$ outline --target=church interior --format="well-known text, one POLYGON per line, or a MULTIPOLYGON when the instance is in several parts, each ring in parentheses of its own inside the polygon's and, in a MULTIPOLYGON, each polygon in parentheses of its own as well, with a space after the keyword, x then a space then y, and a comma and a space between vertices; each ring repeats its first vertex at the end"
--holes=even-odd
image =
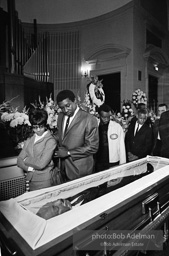
MULTIPOLYGON (((55 103, 58 94, 64 90, 70 90, 76 95, 79 107, 84 106, 93 114, 98 117, 97 107, 93 109, 95 103, 93 98, 91 110, 86 98, 90 84, 99 84, 102 99, 112 110, 115 120, 120 118, 125 136, 132 117, 137 111, 138 103, 146 103, 151 118, 159 119, 158 114, 158 108, 160 104, 169 105, 169 0, 164 0, 31 0, 0 0, 0 142, 0 255, 5 256, 15 255, 24 256, 34 255, 39 256, 62 256, 66 255, 87 256, 133 255, 138 256, 168 255, 169 249, 169 159, 162 156, 147 155, 134 161, 126 163, 64 183, 34 191, 29 191, 29 183, 23 170, 18 165, 17 158, 21 151, 24 143, 32 131, 27 123, 25 131, 20 123, 19 133, 16 126, 8 127, 12 113, 23 113, 22 118, 28 121, 27 115, 32 106, 48 107, 52 117, 51 131, 54 135, 58 128, 56 123, 59 115, 58 107, 55 103), (56 202, 55 207, 61 211, 55 217, 49 218, 46 214, 46 205, 50 206, 51 202, 56 202), (117 237, 109 239, 112 233, 117 237), (136 240, 138 233, 140 241, 136 240), (9 132, 13 137, 9 138, 9 132), (128 236, 129 230, 132 235, 128 236)), ((116 140, 116 134, 111 134, 111 139, 116 140)))

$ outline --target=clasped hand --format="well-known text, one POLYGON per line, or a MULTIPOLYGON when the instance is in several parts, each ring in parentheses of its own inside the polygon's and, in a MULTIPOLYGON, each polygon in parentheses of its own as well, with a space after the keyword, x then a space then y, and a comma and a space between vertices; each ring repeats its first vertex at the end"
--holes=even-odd
POLYGON ((65 158, 69 156, 68 154, 68 150, 67 149, 63 147, 59 147, 58 150, 59 151, 55 151, 54 156, 56 157, 65 158))

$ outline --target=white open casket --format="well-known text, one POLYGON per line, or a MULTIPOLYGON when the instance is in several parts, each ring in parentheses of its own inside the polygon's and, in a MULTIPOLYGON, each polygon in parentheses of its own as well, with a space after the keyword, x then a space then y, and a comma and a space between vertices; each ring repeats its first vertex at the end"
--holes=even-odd
MULTIPOLYGON (((72 255, 74 246, 73 243, 73 236, 80 230, 135 230, 158 229, 166 222, 169 216, 169 159, 147 156, 146 158, 112 168, 108 170, 81 178, 61 185, 26 193, 16 198, 0 202, 0 225, 2 245, 12 252, 17 252, 17 255, 72 255), (60 199, 66 199, 74 196, 86 190, 94 187, 98 187, 108 182, 110 186, 107 193, 91 201, 79 206, 77 205, 69 211, 48 220, 43 219, 36 215, 37 210, 45 204, 60 199), (153 167, 154 171, 146 175, 147 169, 147 163, 153 167)), ((116 250, 115 255, 124 254, 123 250, 120 252, 116 250)), ((74 255, 80 255, 78 251, 74 251, 74 255)))

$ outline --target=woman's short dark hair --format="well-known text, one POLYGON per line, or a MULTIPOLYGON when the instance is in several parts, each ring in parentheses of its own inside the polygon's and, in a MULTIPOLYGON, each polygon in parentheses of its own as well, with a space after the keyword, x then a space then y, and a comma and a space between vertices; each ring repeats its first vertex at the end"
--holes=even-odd
POLYGON ((31 111, 29 114, 29 120, 32 126, 33 125, 42 125, 46 126, 47 125, 47 121, 48 117, 47 111, 43 110, 45 109, 40 109, 36 108, 32 110, 31 111))
POLYGON ((67 98, 73 102, 75 101, 75 95, 72 91, 68 90, 63 90, 59 92, 56 98, 57 103, 61 102, 66 99, 67 99, 67 98))

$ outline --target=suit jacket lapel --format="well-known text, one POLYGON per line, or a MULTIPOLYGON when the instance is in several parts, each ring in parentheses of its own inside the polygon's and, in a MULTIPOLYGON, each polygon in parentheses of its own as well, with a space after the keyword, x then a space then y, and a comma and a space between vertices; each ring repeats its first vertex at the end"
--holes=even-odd
POLYGON ((137 134, 139 133, 143 133, 147 125, 144 123, 138 131, 137 134))
MULTIPOLYGON (((64 139, 66 135, 67 135, 70 130, 79 119, 80 118, 80 114, 81 110, 79 108, 79 110, 73 119, 68 128, 65 134, 64 135, 63 139, 64 139)), ((62 124, 62 128, 63 130, 63 126, 62 124)))
POLYGON ((135 136, 135 130, 136 120, 133 124, 132 129, 132 134, 134 138, 135 136))
POLYGON ((58 123, 57 121, 58 125, 58 130, 60 131, 59 134, 59 141, 60 147, 62 145, 63 133, 63 128, 64 118, 64 114, 62 113, 60 113, 58 117, 58 123))

